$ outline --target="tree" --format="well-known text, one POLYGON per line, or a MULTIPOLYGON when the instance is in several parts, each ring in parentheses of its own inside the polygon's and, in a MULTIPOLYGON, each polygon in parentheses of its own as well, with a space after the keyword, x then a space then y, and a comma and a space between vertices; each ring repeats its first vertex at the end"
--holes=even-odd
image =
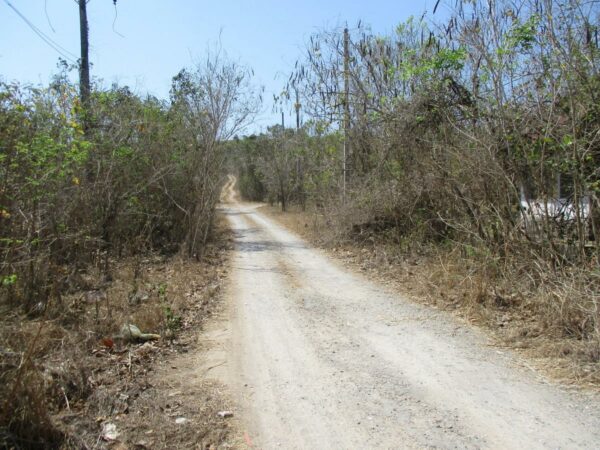
POLYGON ((212 221, 208 220, 218 200, 221 184, 218 176, 224 161, 224 144, 242 130, 257 112, 261 101, 261 96, 256 93, 250 82, 251 76, 250 70, 228 60, 222 51, 218 50, 208 56, 205 62, 190 70, 183 70, 174 78, 171 91, 172 113, 176 115, 178 125, 176 131, 181 153, 188 163, 187 167, 190 184, 189 194, 196 200, 185 210, 188 221, 188 234, 186 240, 186 250, 189 255, 201 256, 201 251, 208 238, 212 221))

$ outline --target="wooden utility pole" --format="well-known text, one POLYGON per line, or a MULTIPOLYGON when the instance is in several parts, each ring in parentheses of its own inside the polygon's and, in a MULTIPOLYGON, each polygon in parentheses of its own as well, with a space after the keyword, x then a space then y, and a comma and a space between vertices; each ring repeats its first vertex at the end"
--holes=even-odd
POLYGON ((343 145, 343 197, 345 202, 346 194, 347 172, 347 158, 350 153, 350 146, 348 138, 348 134, 350 122, 349 91, 349 32, 347 27, 344 30, 344 102, 343 100, 344 108, 343 126, 344 130, 343 145))
POLYGON ((90 95, 91 90, 90 85, 89 49, 89 32, 87 14, 87 0, 78 0, 79 9, 80 25, 81 56, 80 59, 79 71, 80 77, 80 96, 83 112, 83 124, 85 133, 89 130, 89 117, 90 95))
MULTIPOLYGON (((298 188, 301 206, 303 211, 305 211, 306 205, 305 197, 304 193, 303 170, 303 156, 298 154, 297 159, 297 172, 298 188)), ((300 145, 300 109, 301 107, 299 99, 299 94, 297 88, 295 90, 296 103, 295 101, 296 123, 296 139, 300 145)))
POLYGON ((300 127, 300 106, 301 108, 299 101, 299 94, 297 89, 295 89, 296 99, 295 107, 296 117, 296 130, 299 131, 300 127))

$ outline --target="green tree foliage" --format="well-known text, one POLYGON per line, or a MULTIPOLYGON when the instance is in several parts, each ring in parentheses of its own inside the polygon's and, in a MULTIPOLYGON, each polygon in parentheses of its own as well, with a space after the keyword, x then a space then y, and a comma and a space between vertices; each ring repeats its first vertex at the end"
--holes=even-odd
POLYGON ((223 174, 224 143, 251 117, 260 100, 250 89, 248 71, 219 54, 208 57, 204 65, 180 72, 173 80, 171 103, 151 97, 141 98, 124 86, 92 92, 88 117, 91 125, 85 134, 79 120, 81 107, 76 87, 69 83, 64 73, 59 75, 49 87, 40 88, 0 83, 0 298, 29 311, 43 311, 51 298, 60 299, 60 293, 71 288, 79 267, 97 264, 110 276, 109 260, 116 256, 154 250, 171 253, 180 249, 187 255, 199 257, 209 237, 223 174))
POLYGON ((293 202, 303 205, 308 197, 312 203, 324 204, 325 199, 337 193, 341 162, 340 156, 341 140, 339 133, 328 133, 326 125, 309 122, 300 130, 284 129, 278 125, 268 128, 267 133, 236 140, 230 143, 234 160, 233 164, 238 170, 238 187, 243 198, 254 201, 268 201, 272 204, 278 202, 284 211, 288 203, 293 202))
POLYGON ((341 30, 321 32, 311 37, 304 58, 299 60, 283 93, 299 91, 302 109, 312 122, 324 125, 325 133, 306 128, 304 140, 305 190, 312 201, 322 203, 309 186, 320 178, 337 180, 327 185, 338 192, 328 203, 339 204, 342 193, 342 148, 338 130, 343 128, 344 104, 350 105, 350 124, 347 139, 347 196, 349 217, 340 221, 348 225, 372 217, 389 217, 401 237, 415 233, 420 239, 475 243, 503 253, 509 248, 529 248, 537 254, 559 263, 585 260, 589 255, 585 243, 598 232, 598 105, 598 25, 600 9, 597 2, 523 0, 516 3, 502 0, 488 1, 456 1, 454 13, 444 23, 413 19, 399 25, 391 36, 377 36, 362 27, 351 32, 346 73, 344 66, 344 42, 341 30), (538 203, 537 211, 529 218, 522 210, 527 199, 538 203), (335 140, 334 157, 327 157, 331 145, 328 141, 335 140))

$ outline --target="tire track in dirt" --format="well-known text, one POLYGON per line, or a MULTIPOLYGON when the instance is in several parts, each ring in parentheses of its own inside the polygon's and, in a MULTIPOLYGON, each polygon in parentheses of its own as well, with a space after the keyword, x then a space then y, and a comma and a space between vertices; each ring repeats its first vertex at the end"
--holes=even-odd
POLYGON ((542 382, 526 369, 515 354, 490 350, 489 339, 479 331, 466 326, 448 314, 410 302, 361 276, 348 272, 295 236, 257 212, 256 206, 234 202, 222 208, 235 233, 236 251, 227 295, 229 299, 229 331, 223 341, 227 362, 218 375, 228 383, 239 403, 241 420, 258 448, 596 448, 600 441, 600 401, 596 394, 570 391, 542 382))

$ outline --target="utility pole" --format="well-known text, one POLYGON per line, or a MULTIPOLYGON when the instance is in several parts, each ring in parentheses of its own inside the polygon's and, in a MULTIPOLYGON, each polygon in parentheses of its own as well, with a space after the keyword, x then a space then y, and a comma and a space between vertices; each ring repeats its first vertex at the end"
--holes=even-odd
POLYGON ((296 99, 295 107, 296 117, 296 130, 299 131, 300 127, 300 113, 299 115, 301 104, 300 106, 299 99, 299 94, 297 88, 295 89, 296 99))
MULTIPOLYGON (((297 159, 297 176, 300 200, 302 209, 304 212, 306 207, 306 203, 304 194, 303 171, 303 156, 298 154, 297 159)), ((296 123, 296 138, 299 145, 300 143, 300 111, 301 107, 299 97, 298 89, 296 87, 295 91, 296 103, 295 101, 296 123)))
POLYGON ((345 203, 346 197, 347 169, 347 157, 350 152, 350 146, 348 138, 349 125, 350 121, 349 94, 349 32, 347 27, 344 30, 344 102, 344 113, 343 126, 344 130, 343 145, 343 198, 345 203))
POLYGON ((87 0, 78 0, 80 23, 80 30, 81 52, 79 72, 80 76, 80 95, 83 111, 83 123, 84 131, 87 133, 89 129, 89 117, 90 95, 91 90, 90 85, 89 49, 89 32, 87 14, 87 0))

